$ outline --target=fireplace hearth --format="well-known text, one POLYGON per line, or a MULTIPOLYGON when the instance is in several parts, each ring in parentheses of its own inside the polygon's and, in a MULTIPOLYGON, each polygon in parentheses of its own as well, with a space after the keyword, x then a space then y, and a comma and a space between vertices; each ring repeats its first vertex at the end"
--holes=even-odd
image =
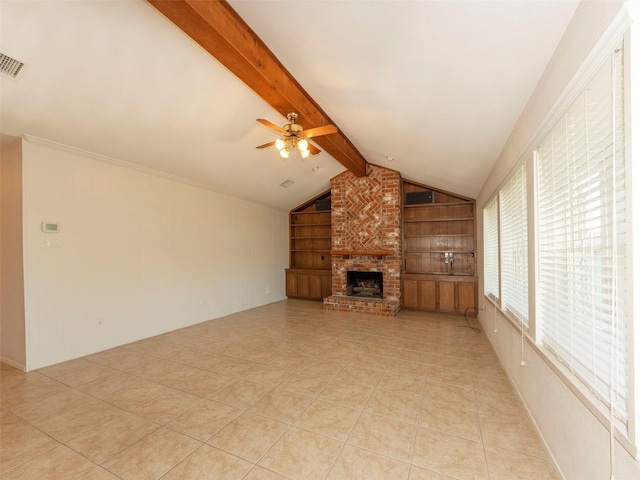
POLYGON ((347 271, 347 280, 346 295, 351 297, 370 298, 383 298, 383 276, 382 272, 347 271))

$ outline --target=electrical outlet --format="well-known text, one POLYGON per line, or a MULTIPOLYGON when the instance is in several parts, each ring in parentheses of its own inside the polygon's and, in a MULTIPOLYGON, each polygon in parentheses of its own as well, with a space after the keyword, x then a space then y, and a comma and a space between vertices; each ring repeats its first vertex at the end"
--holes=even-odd
POLYGON ((104 327, 104 319, 102 318, 98 318, 96 322, 96 327, 99 328, 100 328, 104 327))
POLYGON ((266 286, 265 289, 265 293, 266 295, 270 295, 270 290, 269 286, 266 286))

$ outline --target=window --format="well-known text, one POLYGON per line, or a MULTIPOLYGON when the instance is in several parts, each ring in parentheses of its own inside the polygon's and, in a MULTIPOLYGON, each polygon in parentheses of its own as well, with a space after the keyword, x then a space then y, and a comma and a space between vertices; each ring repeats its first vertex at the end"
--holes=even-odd
POLYGON ((622 54, 619 48, 598 71, 586 87, 542 141, 536 151, 537 163, 538 260, 537 315, 542 342, 605 404, 611 407, 619 419, 626 420, 627 414, 628 378, 626 286, 626 218, 622 54))
POLYGON ((499 297, 499 255, 498 210, 497 197, 494 197, 485 208, 483 212, 484 240, 484 292, 486 296, 498 302, 499 297))
POLYGON ((527 225, 527 197, 525 164, 523 164, 499 193, 500 209, 500 255, 502 295, 501 296, 503 309, 524 325, 528 326, 528 256, 527 225))

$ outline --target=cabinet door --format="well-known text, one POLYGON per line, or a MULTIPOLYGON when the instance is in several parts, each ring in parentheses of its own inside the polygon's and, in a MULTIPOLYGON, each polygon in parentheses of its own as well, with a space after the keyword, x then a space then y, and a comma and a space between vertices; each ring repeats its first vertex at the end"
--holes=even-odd
POLYGON ((403 294, 402 292, 404 306, 411 308, 419 308, 418 285, 418 280, 408 280, 404 279, 402 283, 403 287, 403 294))
POLYGON ((298 297, 305 298, 309 298, 310 294, 310 276, 307 274, 298 274, 298 297))
POLYGON ((460 282, 458 285, 458 313, 464 314, 467 309, 469 309, 467 313, 473 315, 477 315, 477 284, 472 282, 460 282))
POLYGON ((320 299, 322 298, 322 276, 319 274, 309 274, 309 298, 320 299))
POLYGON ((438 310, 444 312, 456 312, 455 297, 455 288, 456 284, 453 282, 438 282, 438 299, 439 301, 438 310))
POLYGON ((286 295, 289 297, 296 297, 298 294, 298 289, 297 285, 298 275, 295 273, 290 273, 286 272, 286 295))
POLYGON ((419 295, 420 293, 419 302, 420 308, 435 311, 437 306, 436 281, 430 280, 423 280, 419 282, 420 284, 419 295))
POLYGON ((332 275, 323 275, 322 278, 322 298, 325 298, 332 295, 332 275))

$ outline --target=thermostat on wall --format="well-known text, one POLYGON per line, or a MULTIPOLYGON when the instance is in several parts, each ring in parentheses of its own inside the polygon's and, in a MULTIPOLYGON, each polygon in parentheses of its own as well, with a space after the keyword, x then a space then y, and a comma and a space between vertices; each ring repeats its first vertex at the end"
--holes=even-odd
POLYGON ((48 233, 59 233, 60 229, 59 225, 57 223, 43 222, 41 224, 41 228, 43 232, 48 233))

